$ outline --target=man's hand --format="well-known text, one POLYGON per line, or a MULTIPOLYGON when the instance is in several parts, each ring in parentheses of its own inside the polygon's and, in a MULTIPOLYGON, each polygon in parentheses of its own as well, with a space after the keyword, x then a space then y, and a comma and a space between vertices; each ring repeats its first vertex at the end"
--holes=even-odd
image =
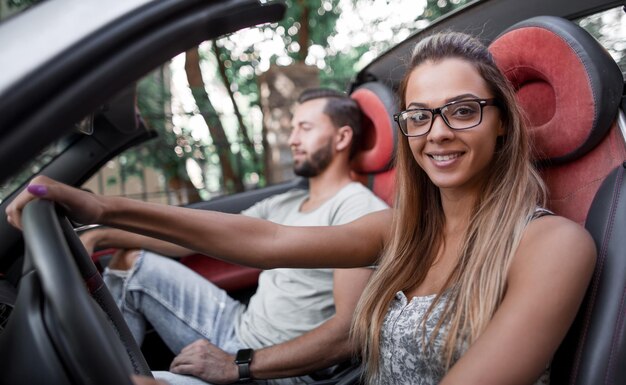
POLYGON ((221 384, 228 384, 236 382, 239 379, 238 368, 234 361, 235 357, 225 352, 206 340, 201 339, 194 342, 183 348, 180 354, 174 358, 170 367, 170 371, 177 374, 192 375, 210 383, 221 384))
POLYGON ((98 223, 103 211, 103 207, 102 198, 92 193, 69 186, 55 181, 45 176, 37 176, 30 182, 28 187, 17 196, 6 209, 6 213, 8 222, 15 227, 21 229, 21 214, 26 204, 33 200, 38 198, 51 200, 63 207, 66 215, 81 224, 87 224, 98 223))

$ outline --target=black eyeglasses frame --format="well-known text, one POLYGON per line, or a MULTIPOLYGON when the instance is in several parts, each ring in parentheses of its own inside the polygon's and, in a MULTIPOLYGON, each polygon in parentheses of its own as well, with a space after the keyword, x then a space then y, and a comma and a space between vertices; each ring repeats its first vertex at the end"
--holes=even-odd
POLYGON ((449 102, 444 105, 434 109, 424 108, 412 108, 401 111, 393 115, 393 118, 401 132, 407 137, 420 137, 428 134, 432 128, 436 115, 440 115, 445 124, 451 129, 457 131, 461 131, 473 128, 481 124, 483 116, 483 110, 485 106, 498 106, 497 98, 480 99, 465 99, 449 102), (446 117, 442 113, 442 109, 461 102, 478 102, 480 109, 480 119, 476 124, 468 127, 460 128, 455 128, 451 126, 446 117), (401 115, 413 111, 431 111, 432 117, 429 128, 425 133, 417 135, 409 135, 402 127, 400 120, 401 115))

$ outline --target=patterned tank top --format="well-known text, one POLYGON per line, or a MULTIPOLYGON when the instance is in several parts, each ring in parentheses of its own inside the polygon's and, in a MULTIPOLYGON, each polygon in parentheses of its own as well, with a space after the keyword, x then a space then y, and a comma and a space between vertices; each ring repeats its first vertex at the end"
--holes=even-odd
MULTIPOLYGON (((437 294, 414 297, 409 301, 401 290, 395 296, 384 319, 381 331, 380 347, 379 376, 373 383, 377 385, 436 385, 441 381, 446 373, 443 358, 443 346, 445 339, 445 333, 439 333, 425 349, 422 341, 427 341, 432 334, 445 308, 446 294, 442 295, 441 299, 433 309, 425 323, 425 329, 421 327, 423 319, 437 294)), ((546 369, 533 385, 550 385, 550 369, 548 364, 546 369)), ((553 214, 547 210, 538 208, 532 219, 553 214)), ((466 343, 453 359, 453 365, 468 348, 466 343)))
MULTIPOLYGON (((421 326, 422 320, 436 296, 432 295, 415 297, 409 302, 403 292, 397 292, 382 325, 381 334, 379 371, 379 377, 373 382, 378 385, 402 385, 406 384, 423 385, 436 385, 441 381, 446 373, 442 356, 445 333, 439 333, 429 345, 424 350, 423 337, 426 336, 425 342, 433 332, 445 307, 445 294, 427 318, 425 331, 421 326)), ((548 366, 534 385, 548 385, 550 374, 548 366)), ((453 360, 452 365, 468 347, 464 346, 453 360)))

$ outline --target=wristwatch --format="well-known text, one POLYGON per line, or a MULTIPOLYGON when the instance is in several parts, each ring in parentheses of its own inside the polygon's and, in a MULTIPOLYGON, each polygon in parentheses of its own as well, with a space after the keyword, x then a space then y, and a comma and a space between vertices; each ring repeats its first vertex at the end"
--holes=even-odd
POLYGON ((251 381, 250 363, 252 362, 253 354, 253 349, 241 349, 237 351, 234 363, 238 366, 239 375, 239 379, 236 383, 247 383, 251 381))

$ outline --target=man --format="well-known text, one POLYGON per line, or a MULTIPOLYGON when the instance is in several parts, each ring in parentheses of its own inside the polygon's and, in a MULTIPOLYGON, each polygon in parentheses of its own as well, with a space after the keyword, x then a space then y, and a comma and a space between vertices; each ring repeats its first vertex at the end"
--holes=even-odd
MULTIPOLYGON (((311 381, 305 374, 348 360, 351 354, 348 337, 351 318, 358 299, 371 273, 370 269, 278 269, 261 272, 257 293, 251 298, 247 307, 229 297, 225 292, 178 263, 148 251, 130 251, 117 254, 105 273, 105 281, 119 304, 134 336, 141 344, 146 321, 150 322, 169 347, 177 354, 170 367, 171 372, 156 372, 155 376, 174 384, 200 384, 205 382, 183 375, 190 375, 211 383, 232 383, 246 377, 257 379, 281 378, 270 383, 289 384, 311 381)), ((349 162, 358 145, 361 134, 361 113, 355 101, 342 93, 325 89, 311 89, 302 93, 295 108, 289 144, 292 150, 295 174, 309 178, 309 190, 293 190, 258 203, 241 213, 283 224, 303 226, 335 225, 349 222, 365 214, 386 208, 385 204, 362 185, 351 180, 349 162)), ((100 247, 141 248, 172 256, 188 255, 192 250, 142 236, 111 229, 87 233, 83 238, 87 248, 100 247)))

